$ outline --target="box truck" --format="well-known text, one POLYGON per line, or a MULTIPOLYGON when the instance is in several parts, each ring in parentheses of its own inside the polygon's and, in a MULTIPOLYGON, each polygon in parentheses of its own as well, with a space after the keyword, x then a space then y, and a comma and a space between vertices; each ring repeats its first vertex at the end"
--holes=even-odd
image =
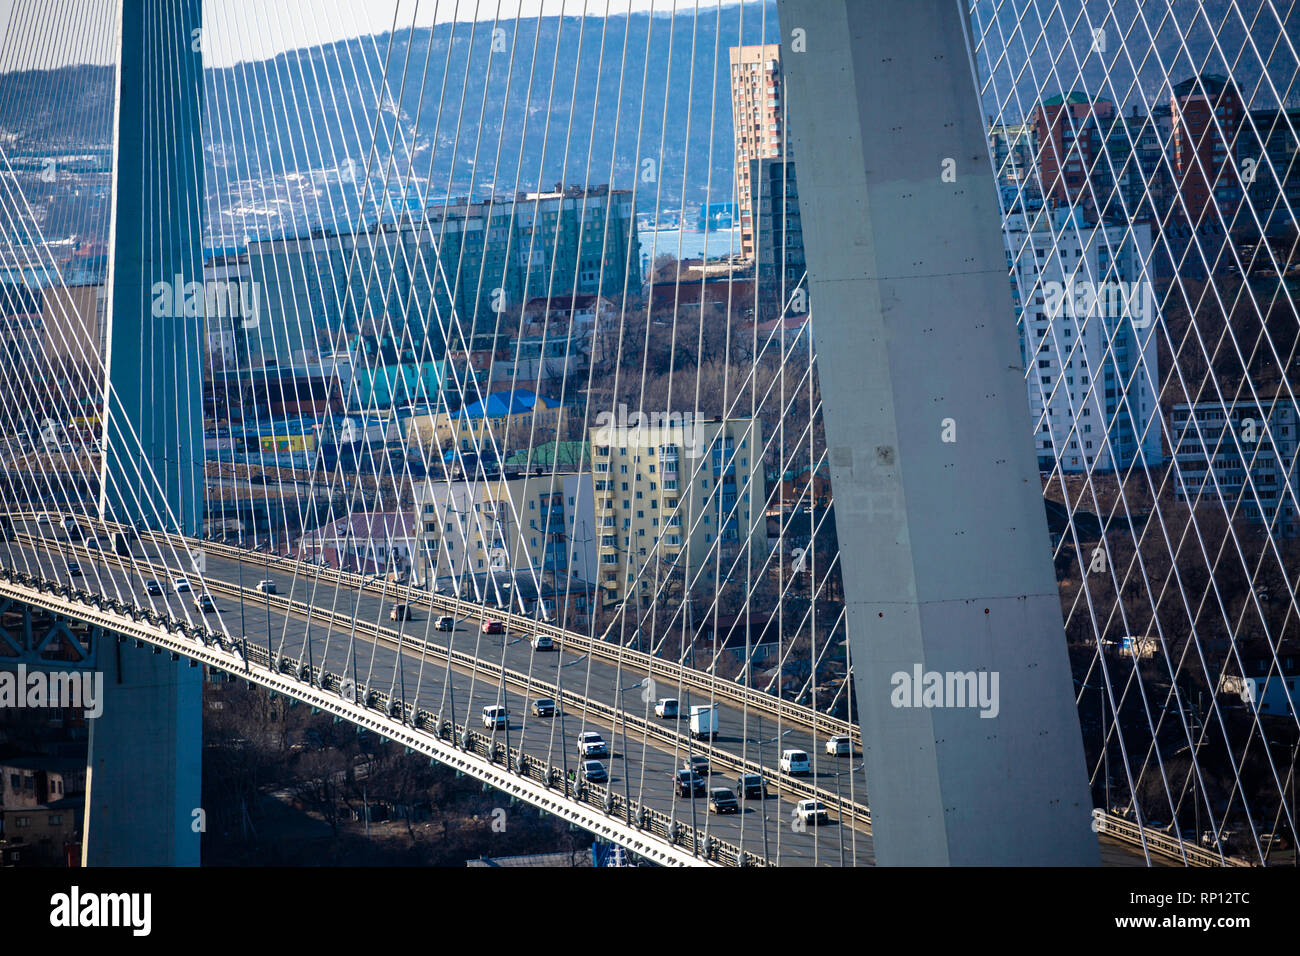
POLYGON ((692 706, 690 710, 690 734, 697 739, 715 739, 718 731, 718 716, 716 706, 710 705, 703 706, 692 706))

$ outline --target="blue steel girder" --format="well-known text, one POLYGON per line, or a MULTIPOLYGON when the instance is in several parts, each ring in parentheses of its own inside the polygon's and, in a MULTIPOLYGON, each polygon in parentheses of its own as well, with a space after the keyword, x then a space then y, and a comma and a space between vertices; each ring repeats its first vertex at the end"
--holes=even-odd
POLYGON ((28 668, 93 669, 97 663, 97 654, 104 632, 99 626, 77 622, 72 619, 21 603, 9 598, 0 598, 0 669, 8 669, 22 664, 28 668))

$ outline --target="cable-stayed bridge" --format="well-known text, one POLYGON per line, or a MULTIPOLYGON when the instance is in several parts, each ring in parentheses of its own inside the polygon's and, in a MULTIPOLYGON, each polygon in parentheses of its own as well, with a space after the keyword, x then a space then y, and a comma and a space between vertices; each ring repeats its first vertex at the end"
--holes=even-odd
POLYGON ((651 12, 566 6, 562 17, 462 3, 395 3, 386 17, 306 2, 279 10, 192 1, 71 4, 83 28, 48 43, 50 10, 16 4, 5 41, 5 313, 0 667, 103 671, 108 692, 90 739, 85 861, 197 863, 200 673, 244 679, 367 728, 660 863, 864 865, 887 863, 1291 863, 1296 747, 1297 404, 1295 14, 1262 1, 1188 12, 1119 3, 895 3, 656 4, 651 12), (127 779, 160 781, 143 805, 124 806, 127 779))

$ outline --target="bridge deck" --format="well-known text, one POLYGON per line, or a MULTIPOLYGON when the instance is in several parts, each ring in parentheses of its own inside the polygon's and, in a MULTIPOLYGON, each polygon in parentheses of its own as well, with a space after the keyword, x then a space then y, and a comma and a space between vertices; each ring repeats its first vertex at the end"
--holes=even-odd
MULTIPOLYGON (((406 621, 390 622, 387 615, 394 602, 381 581, 362 588, 303 564, 290 571, 263 555, 208 554, 204 576, 218 609, 205 616, 210 627, 250 640, 273 654, 351 678, 357 687, 377 691, 474 728, 480 728, 482 708, 504 702, 510 713, 509 729, 492 733, 498 741, 552 765, 578 772, 577 738, 585 730, 597 730, 610 744, 613 759, 605 759, 612 790, 782 865, 871 865, 875 863, 869 826, 861 821, 841 822, 833 811, 829 825, 796 829, 793 824, 794 803, 804 795, 788 788, 807 782, 866 809, 859 758, 831 757, 807 726, 790 726, 718 698, 719 735, 710 747, 690 741, 685 718, 661 721, 641 696, 643 671, 560 646, 555 652, 535 652, 525 631, 486 636, 478 624, 491 610, 467 604, 452 632, 435 632, 429 608, 413 608, 406 621), (742 802, 738 815, 710 815, 705 798, 680 798, 671 784, 671 774, 689 754, 705 752, 713 759, 712 785, 734 786, 737 769, 745 761, 760 763, 773 791, 767 801, 742 802), (803 781, 793 780, 773 770, 780 748, 804 748, 813 759, 814 773, 803 781), (529 705, 558 687, 583 699, 552 718, 534 717, 529 705), (447 663, 445 650, 474 656, 478 664, 447 663), (268 578, 277 584, 275 597, 256 593, 255 584, 268 578), (285 607, 288 600, 306 603, 313 612, 285 607), (610 720, 615 710, 627 718, 610 720), (658 733, 642 733, 645 723, 658 733)), ((169 579, 185 574, 196 587, 200 578, 173 556, 146 558, 137 544, 124 559, 86 548, 44 526, 40 533, 18 521, 18 540, 9 543, 9 564, 49 579, 149 603, 154 610, 198 623, 192 594, 176 594, 169 579), (165 586, 163 595, 148 597, 142 584, 152 577, 165 586), (83 575, 70 576, 68 561, 79 562, 83 575), (36 543, 56 542, 58 553, 36 543)), ((1143 855, 1128 844, 1102 838, 1103 865, 1144 865, 1143 855)), ((683 716, 691 703, 707 703, 697 691, 659 684, 657 695, 679 697, 683 716)))

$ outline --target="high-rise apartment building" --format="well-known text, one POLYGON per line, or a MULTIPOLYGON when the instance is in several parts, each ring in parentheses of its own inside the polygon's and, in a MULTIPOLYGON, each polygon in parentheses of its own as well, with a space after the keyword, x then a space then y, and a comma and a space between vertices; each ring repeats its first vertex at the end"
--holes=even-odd
POLYGON ((729 53, 735 147, 736 208, 740 217, 741 253, 751 259, 755 253, 755 228, 752 206, 756 186, 751 177, 751 160, 792 158, 785 146, 784 111, 779 44, 731 47, 729 53))
POLYGON ((1043 209, 1029 218, 1017 213, 1007 218, 1008 256, 1022 313, 1022 350, 1028 371, 1027 388, 1036 431, 1035 442, 1041 470, 1053 470, 1058 459, 1064 473, 1107 471, 1127 466, 1140 458, 1151 466, 1163 462, 1162 437, 1155 404, 1159 381, 1156 326, 1160 320, 1158 302, 1149 274, 1150 225, 1116 226, 1086 222, 1079 212, 1043 209))
POLYGON ((1284 388, 1261 388, 1256 396, 1246 400, 1221 402, 1217 400, 1174 404, 1170 418, 1171 443, 1178 466, 1178 480, 1174 483, 1175 497, 1196 507, 1220 508, 1220 500, 1228 513, 1246 522, 1267 525, 1271 534, 1290 537, 1300 534, 1300 510, 1296 507, 1300 488, 1300 407, 1284 388))
POLYGON ((1089 130, 1097 121, 1109 119, 1115 111, 1110 100, 1089 97, 1087 93, 1077 92, 1049 97, 1035 106, 1032 119, 1039 177, 1044 198, 1061 204, 1076 203, 1088 196, 1088 179, 1095 166, 1097 146, 1089 130))
POLYGON ((478 481, 430 481, 416 489, 416 580, 426 587, 450 582, 461 589, 469 579, 481 580, 489 575, 526 581, 548 577, 570 577, 590 583, 595 571, 595 533, 592 523, 592 486, 590 473, 558 473, 478 481))
POLYGON ((1300 208, 1300 132, 1300 106, 1287 109, 1252 110, 1237 139, 1237 164, 1250 199, 1252 209, 1261 219, 1261 226, 1284 229, 1294 220, 1296 209, 1300 208))
MULTIPOLYGON (((755 191, 751 208, 752 220, 756 228, 754 243, 756 273, 764 294, 783 304, 788 304, 791 291, 799 287, 806 293, 808 284, 799 285, 806 267, 794 161, 762 159, 750 162, 750 181, 755 191)), ((792 313, 806 310, 792 308, 792 313)))
POLYGON ((1233 81, 1219 75, 1206 74, 1192 77, 1174 86, 1171 99, 1173 161, 1181 203, 1173 212, 1195 226, 1200 224, 1208 209, 1217 209, 1223 222, 1230 220, 1242 196, 1239 172, 1234 159, 1238 129, 1243 119, 1242 100, 1233 81))
POLYGON ((670 574, 678 576, 692 589, 714 588, 713 575, 719 563, 725 575, 732 558, 748 540, 758 555, 766 552, 766 530, 761 423, 754 419, 680 421, 662 423, 599 426, 591 430, 594 477, 595 520, 598 537, 600 601, 608 606, 638 593, 648 602, 670 574), (721 562, 715 555, 716 548, 722 548, 721 562))
POLYGON ((991 123, 988 132, 990 148, 994 164, 995 176, 998 184, 1023 188, 1032 184, 1035 159, 1035 126, 1029 123, 1011 124, 997 124, 991 123))

